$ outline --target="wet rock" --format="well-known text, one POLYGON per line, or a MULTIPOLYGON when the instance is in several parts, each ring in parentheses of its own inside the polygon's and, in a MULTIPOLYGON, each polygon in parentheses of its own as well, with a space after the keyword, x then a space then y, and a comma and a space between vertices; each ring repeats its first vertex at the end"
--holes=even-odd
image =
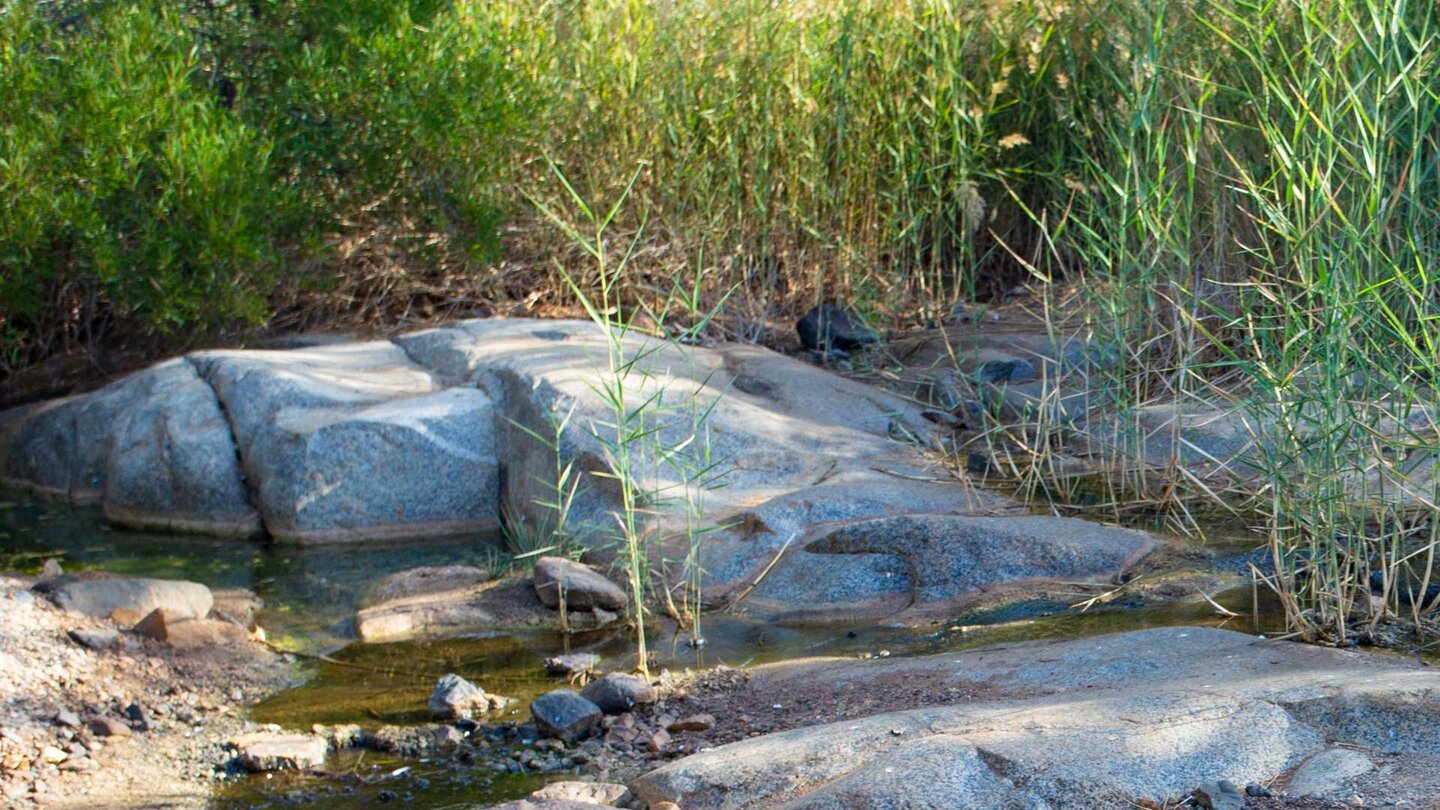
POLYGON ((694 731, 707 731, 715 725, 715 718, 709 714, 696 714, 671 723, 666 726, 667 730, 671 732, 694 731))
POLYGON ((592 653, 573 653, 547 658, 544 663, 547 673, 554 675, 570 675, 591 671, 597 668, 601 660, 600 656, 592 653))
POLYGON ((239 753, 241 766, 253 773, 304 770, 322 767, 328 747, 321 737, 273 732, 260 732, 245 735, 232 741, 232 745, 239 753))
POLYGON ((541 734, 568 741, 578 739, 597 726, 603 714, 601 708, 589 700, 568 689, 559 689, 545 694, 533 701, 530 708, 536 727, 541 734))
POLYGON ((475 388, 440 389, 427 371, 410 361, 403 350, 386 340, 281 351, 200 352, 191 357, 225 405, 248 480, 253 483, 266 529, 276 539, 312 543, 452 534, 493 528, 498 502, 498 466, 494 453, 495 414, 491 400, 475 388))
POLYGON ((483 689, 454 673, 443 676, 438 680, 426 704, 432 719, 450 719, 469 718, 475 713, 485 713, 500 709, 512 702, 510 698, 487 694, 483 689))
POLYGON ((1226 780, 1212 780, 1203 782, 1192 792, 1191 797, 1195 805, 1203 810, 1243 810, 1245 803, 1245 794, 1234 784, 1226 780))
POLYGON ((594 805, 621 806, 630 799, 631 795, 627 787, 619 784, 600 782, 562 781, 551 783, 530 794, 532 800, 555 800, 584 803, 594 805))
POLYGON ((120 642, 120 635, 116 631, 104 629, 71 629, 66 634, 76 643, 85 648, 94 651, 102 651, 114 648, 120 642))
POLYGON ((214 605, 210 589, 201 584, 189 581, 122 577, 81 578, 68 576, 49 584, 46 595, 61 609, 100 618, 109 618, 118 611, 135 613, 142 617, 159 608, 181 617, 205 617, 214 605))
POLYGON ((578 562, 560 557, 543 557, 536 561, 533 578, 536 593, 545 605, 557 609, 563 596, 567 608, 574 610, 591 610, 595 608, 614 610, 624 607, 626 603, 625 591, 594 570, 578 562))
POLYGON ((653 703, 657 698, 656 690, 647 682, 638 676, 622 673, 611 673, 583 687, 581 695, 596 705, 606 714, 621 714, 633 710, 637 705, 653 703))
POLYGON ((857 316, 844 309, 831 305, 820 305, 813 308, 797 321, 796 329, 802 345, 806 350, 828 350, 832 348, 850 350, 862 348, 878 341, 879 336, 857 316))
POLYGON ((105 738, 127 738, 131 736, 131 730, 125 723, 113 718, 101 716, 88 720, 87 727, 95 736, 105 738))
POLYGON ((1348 748, 1331 748, 1318 753, 1301 765, 1290 777, 1286 791, 1287 795, 1299 797, 1333 798, 1342 792, 1348 781, 1374 770, 1376 766, 1373 761, 1362 753, 1348 748))

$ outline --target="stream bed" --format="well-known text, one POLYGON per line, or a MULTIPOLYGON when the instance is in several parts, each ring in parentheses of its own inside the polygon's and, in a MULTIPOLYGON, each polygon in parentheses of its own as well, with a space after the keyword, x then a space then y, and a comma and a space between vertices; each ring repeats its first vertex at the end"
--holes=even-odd
MULTIPOLYGON (((287 649, 325 654, 332 660, 297 663, 298 684, 255 705, 252 720, 305 730, 313 724, 401 725, 426 722, 425 701, 438 677, 451 671, 518 702, 499 719, 506 731, 498 745, 527 746, 528 701, 565 683, 544 673, 543 659, 564 652, 594 652, 614 662, 631 654, 630 637, 623 627, 575 634, 533 631, 432 641, 362 644, 353 641, 352 617, 361 598, 374 582, 396 571, 417 566, 451 564, 488 565, 500 559, 498 536, 476 536, 443 542, 301 547, 122 531, 106 526, 97 511, 0 493, 0 570, 37 571, 47 558, 58 558, 67 570, 98 569, 124 574, 196 580, 212 587, 243 587, 255 591, 266 603, 258 619, 271 641, 287 649)), ((720 665, 739 666, 813 656, 896 656, 955 651, 999 642, 1073 637, 1172 625, 1210 625, 1252 632, 1273 632, 1282 622, 1271 604, 1262 604, 1258 625, 1252 615, 1252 591, 1239 589, 1215 596, 1218 602, 1242 616, 1226 619, 1202 600, 1140 605, 1122 601, 1082 612, 1063 602, 1023 602, 922 628, 893 626, 872 621, 797 626, 766 624, 729 614, 706 615, 703 648, 691 648, 673 625, 659 624, 651 630, 656 669, 684 670, 720 665)), ((408 758, 358 751, 332 755, 328 778, 295 774, 234 778, 221 789, 218 806, 228 808, 297 807, 322 808, 381 806, 396 802, 415 808, 481 807, 526 795, 544 782, 568 776, 494 771, 443 759, 408 758)))

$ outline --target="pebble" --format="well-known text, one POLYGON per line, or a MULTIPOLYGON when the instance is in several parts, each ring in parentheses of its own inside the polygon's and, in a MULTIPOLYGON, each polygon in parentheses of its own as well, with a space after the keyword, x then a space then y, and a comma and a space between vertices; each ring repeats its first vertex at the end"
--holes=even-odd
POLYGON ((106 738, 123 738, 131 736, 131 729, 119 720, 107 717, 96 717, 89 721, 88 726, 95 735, 106 738))

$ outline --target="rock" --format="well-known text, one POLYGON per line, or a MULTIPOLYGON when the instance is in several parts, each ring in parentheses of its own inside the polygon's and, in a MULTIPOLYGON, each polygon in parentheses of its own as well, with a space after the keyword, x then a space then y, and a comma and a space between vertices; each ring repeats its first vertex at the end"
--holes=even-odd
POLYGON ((849 523, 805 547, 811 553, 894 554, 906 560, 915 608, 946 608, 986 588, 1019 581, 1114 578, 1159 546, 1159 541, 1143 532, 1102 525, 1074 518, 1036 516, 986 517, 944 515, 914 515, 849 523))
POLYGON ((48 580, 58 578, 64 574, 63 569, 58 559, 54 558, 47 558, 44 563, 39 578, 48 580))
POLYGON ((636 705, 653 703, 657 698, 656 690, 647 682, 638 676, 621 673, 611 673, 583 687, 581 695, 596 705, 606 714, 621 714, 633 710, 636 705))
POLYGON ((231 745, 239 752, 240 764, 248 771, 255 773, 283 771, 306 770, 323 766, 327 750, 326 742, 323 738, 303 735, 272 732, 258 732, 245 735, 232 741, 231 745))
POLYGON ((671 732, 692 731, 706 731, 713 727, 716 719, 710 714, 698 714, 667 724, 666 729, 671 732))
POLYGON ((547 673, 554 675, 570 675, 596 670, 601 660, 600 656, 592 653, 574 653, 556 656, 545 659, 544 664, 547 673))
POLYGON ((98 737, 107 738, 127 738, 131 736, 131 730, 125 723, 113 718, 101 716, 90 719, 87 724, 91 732, 98 737))
POLYGON ((134 632, 145 637, 164 642, 178 649, 193 649, 207 647, 244 644, 249 637, 245 629, 227 621, 193 618, 177 615, 165 609, 157 609, 150 612, 133 627, 134 632))
POLYGON ((1260 798, 1268 798, 1273 796, 1272 792, 1264 786, 1257 783, 1251 783, 1246 786, 1245 791, 1246 796, 1260 798))
POLYGON ((972 375, 976 382, 984 384, 1013 383, 1025 383, 1033 381, 1039 376, 1033 363, 1022 359, 1008 359, 1006 360, 993 360, 982 363, 972 375))
POLYGON ((511 699, 495 695, 489 695, 476 685, 454 673, 443 676, 438 680, 426 704, 433 719, 448 719, 469 718, 474 713, 484 713, 497 710, 511 703, 511 699))
POLYGON ((1243 810, 1245 805, 1245 794, 1234 784, 1226 780, 1209 780, 1201 783, 1192 793, 1192 798, 1196 805, 1203 810, 1243 810))
POLYGON ((81 727, 81 722, 79 718, 75 713, 61 708, 56 714, 53 719, 54 724, 66 728, 77 729, 81 727))
POLYGON ((231 623, 245 629, 253 629, 256 625, 256 619, 264 604, 263 600, 250 590, 242 588, 225 588, 223 589, 212 589, 213 603, 210 618, 231 623))
POLYGON ((99 618, 109 618, 118 611, 132 612, 143 616, 162 608, 179 617, 205 617, 213 605, 213 595, 205 585, 188 581, 121 577, 72 578, 67 576, 49 584, 48 596, 59 608, 99 618))
POLYGON ((676 803, 665 801, 651 803, 648 807, 648 810, 682 810, 676 803))
POLYGON ((1359 752, 1348 748, 1330 748, 1314 755, 1299 767, 1289 778, 1286 791, 1290 797, 1343 798, 1341 794, 1348 781, 1374 770, 1376 766, 1370 758, 1359 752))
POLYGON ((662 753, 671 742, 671 736, 666 730, 662 729, 653 733, 648 740, 646 744, 646 748, 649 752, 657 754, 662 753))
MULTIPOLYGON (((795 689, 815 706, 856 704, 877 693, 873 684, 912 684, 918 689, 954 690, 955 703, 888 712, 758 736, 685 757, 641 776, 629 785, 641 802, 676 801, 691 810, 762 805, 772 796, 785 796, 786 807, 888 806, 1039 807, 1120 807, 1144 800, 1156 807, 1222 772, 1238 783, 1270 783, 1336 743, 1387 751, 1387 767, 1428 772, 1440 749, 1440 710, 1432 698, 1440 688, 1440 672, 1371 655, 1296 644, 1256 645, 1249 635, 1207 628, 1178 627, 1052 642, 1033 642, 909 659, 795 661, 752 668, 746 689, 787 705, 795 689)), ((1210 801, 1244 797, 1216 783, 1210 801)), ((1369 784, 1367 805, 1390 785, 1369 784)))
POLYGON ((602 782, 561 781, 551 783, 530 794, 530 798, 536 800, 554 800, 584 803, 594 805, 621 806, 628 801, 631 795, 629 789, 623 785, 602 782))
POLYGON ((145 528, 248 537, 260 529, 258 516, 248 503, 230 431, 214 393, 188 360, 180 357, 138 372, 91 393, 7 412, 0 420, 0 481, 82 503, 102 503, 106 517, 115 522, 145 528))
POLYGON ((149 716, 139 704, 135 703, 131 703, 125 710, 126 717, 133 723, 135 728, 142 732, 147 732, 151 730, 151 726, 149 716))
POLYGON ((625 607, 627 599, 625 591, 594 570, 578 562, 558 557, 542 557, 536 561, 533 577, 534 588, 541 601, 548 607, 557 608, 563 595, 566 606, 572 610, 591 610, 595 608, 614 610, 625 607))
POLYGON ((828 350, 832 348, 850 350, 862 348, 878 341, 878 335, 857 316, 842 308, 831 305, 820 305, 813 308, 797 321, 796 329, 802 345, 807 350, 828 350))
POLYGON ((356 615, 356 629, 361 640, 372 643, 424 635, 462 632, 492 628, 498 621, 497 612, 486 603, 486 593, 493 585, 493 577, 484 568, 453 566, 415 568, 390 575, 372 588, 356 615))
POLYGON ((103 651, 113 648, 119 643, 120 637, 117 631, 103 629, 73 629, 66 633, 76 644, 93 651, 103 651))
POLYGON ((64 751, 51 745, 45 745, 41 752, 40 760, 48 764, 58 764, 67 759, 68 754, 64 751))
POLYGON ((568 689, 550 691, 533 701, 530 708, 537 728, 543 735, 569 741, 578 739, 597 726, 603 714, 601 709, 589 700, 568 689))
POLYGON ((285 351, 231 351, 198 353, 191 358, 215 389, 229 416, 247 478, 253 484, 266 529, 278 540, 313 543, 455 534, 491 529, 497 524, 498 472, 494 444, 495 416, 491 399, 474 388, 441 389, 426 370, 412 363, 400 347, 384 341, 323 346, 285 351))
POLYGON ((517 801, 509 801, 503 804, 496 804, 490 810, 595 810, 595 803, 591 801, 570 801, 563 798, 523 798, 517 801))

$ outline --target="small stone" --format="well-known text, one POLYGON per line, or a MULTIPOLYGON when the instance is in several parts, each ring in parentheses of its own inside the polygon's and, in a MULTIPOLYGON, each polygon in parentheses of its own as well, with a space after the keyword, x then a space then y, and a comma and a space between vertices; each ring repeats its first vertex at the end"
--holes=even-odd
POLYGON ((662 729, 655 732, 646 743, 646 749, 652 753, 662 753, 671 741, 671 735, 666 731, 662 729))
POLYGON ((240 763, 247 770, 253 773, 310 769, 323 766, 327 745, 323 738, 296 734, 285 734, 273 732, 259 732, 242 736, 231 743, 240 753, 240 763))
POLYGON ((1245 797, 1237 786, 1227 780, 1222 780, 1203 781, 1200 786, 1193 791, 1192 797, 1198 807, 1204 810, 1243 810, 1245 803, 1245 797))
POLYGON ((630 711, 637 705, 654 703, 658 695, 652 686, 640 677, 622 673, 610 673, 586 686, 580 694, 598 706, 607 714, 619 714, 630 711))
POLYGON ((457 674, 450 673, 441 677, 437 682, 427 702, 427 706, 433 719, 455 719, 470 718, 474 712, 484 713, 501 708, 510 703, 510 699, 495 695, 489 695, 484 690, 457 674))
POLYGON ((83 757, 77 756, 73 756, 58 765, 60 770, 68 772, 86 772, 97 766, 96 761, 83 757))
POLYGON ((131 736, 131 729, 125 724, 119 720, 107 717, 95 717, 88 722, 88 726, 92 733, 98 737, 107 738, 125 738, 131 736))
POLYGON ((598 805, 617 806, 629 801, 631 794, 626 786, 612 783, 597 782, 561 781, 551 783, 530 794, 530 798, 539 801, 548 801, 575 802, 598 805))
POLYGON ((50 764, 57 764, 62 762, 68 758, 68 754, 64 751, 52 745, 47 745, 42 749, 40 759, 44 762, 50 764))
POLYGON ((530 708, 538 731, 547 736, 569 741, 576 739, 587 733, 598 724, 603 714, 602 709, 591 701, 568 689, 560 689, 545 694, 533 701, 530 708))
POLYGON ((706 731, 713 727, 716 719, 710 714, 698 714, 667 724, 666 729, 671 732, 692 731, 706 731))
POLYGON ((117 646, 120 637, 117 631, 109 630, 75 629, 68 631, 68 635, 76 644, 93 651, 104 651, 117 646))
POLYGON ((47 558, 43 564, 40 576, 43 579, 53 579, 64 575, 64 571, 58 559, 56 558, 47 558))
POLYGON ((545 659, 544 665, 547 672, 554 675, 570 675, 593 670, 598 666, 601 660, 600 656, 592 653, 574 653, 556 656, 545 659))
POLYGON ((149 718, 143 708, 138 703, 131 703, 125 710, 126 715, 139 731, 145 732, 151 730, 151 724, 149 718))
POLYGON ((1273 796, 1272 792, 1264 786, 1257 783, 1249 783, 1245 789, 1245 794, 1250 797, 1261 798, 1269 798, 1273 796))
POLYGON ((77 729, 81 727, 81 722, 77 714, 68 710, 62 709, 56 713, 53 719, 54 724, 66 728, 77 729))
POLYGON ((851 350, 858 349, 878 341, 879 336, 858 317, 839 307, 831 305, 822 305, 811 308, 796 324, 797 333, 804 348, 812 351, 851 350))
POLYGON ((662 802, 651 803, 649 806, 649 810, 681 810, 680 806, 672 802, 666 801, 660 801, 662 802))

